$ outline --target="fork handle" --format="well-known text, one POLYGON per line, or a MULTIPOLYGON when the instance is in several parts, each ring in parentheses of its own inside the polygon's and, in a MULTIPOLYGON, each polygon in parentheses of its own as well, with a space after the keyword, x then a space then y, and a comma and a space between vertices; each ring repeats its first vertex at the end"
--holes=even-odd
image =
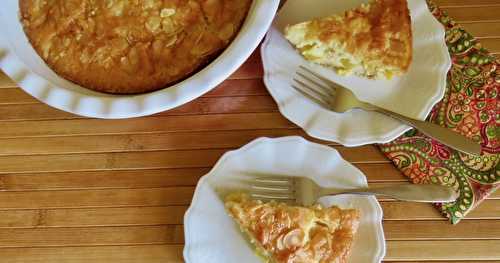
POLYGON ((339 191, 338 189, 321 189, 321 196, 346 194, 367 195, 381 195, 403 201, 422 202, 429 202, 438 203, 455 201, 458 197, 458 193, 453 190, 453 188, 441 185, 425 184, 411 184, 407 185, 400 185, 388 187, 351 189, 339 191))
POLYGON ((481 146, 474 141, 456 132, 433 123, 428 122, 414 119, 383 109, 378 108, 377 111, 399 120, 417 129, 424 134, 440 142, 445 145, 462 152, 475 155, 481 155, 481 146))

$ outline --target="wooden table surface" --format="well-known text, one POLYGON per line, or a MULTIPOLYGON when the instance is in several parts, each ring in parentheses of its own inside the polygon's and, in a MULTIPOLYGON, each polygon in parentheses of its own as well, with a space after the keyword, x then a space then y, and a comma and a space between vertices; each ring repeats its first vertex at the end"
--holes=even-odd
MULTIPOLYGON (((183 236, 183 216, 190 202, 197 179, 206 173, 224 152, 237 148, 257 137, 268 136, 305 135, 302 131, 279 114, 276 106, 263 85, 260 57, 257 51, 232 77, 210 93, 182 107, 148 117, 125 120, 100 120, 84 118, 50 108, 27 95, 4 75, 0 75, 0 262, 8 263, 15 262, 182 262, 183 236)), ((386 261, 423 262, 431 261, 450 262, 500 262, 500 193, 496 193, 456 226, 450 225, 431 205, 380 199, 384 212, 384 226, 387 243, 386 261)), ((437 3, 474 35, 480 37, 485 46, 495 53, 500 53, 500 0, 438 0, 437 3)), ((408 182, 379 151, 375 146, 348 148, 331 143, 342 155, 365 173, 371 185, 404 184, 408 182)))

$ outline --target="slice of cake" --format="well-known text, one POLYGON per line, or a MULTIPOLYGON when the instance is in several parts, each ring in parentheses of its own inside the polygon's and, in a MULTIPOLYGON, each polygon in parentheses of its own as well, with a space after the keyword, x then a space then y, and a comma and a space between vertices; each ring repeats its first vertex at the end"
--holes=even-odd
POLYGON ((406 0, 371 0, 370 2, 352 10, 348 11, 341 15, 335 15, 289 26, 285 30, 285 36, 302 54, 309 61, 333 68, 341 75, 349 75, 353 73, 360 76, 378 79, 401 75, 408 71, 412 58, 412 41, 411 20, 406 0))
POLYGON ((337 207, 324 208, 318 205, 310 208, 294 206, 274 202, 264 203, 258 200, 254 200, 245 194, 231 194, 226 199, 226 209, 239 225, 241 229, 255 246, 257 254, 268 262, 285 263, 297 263, 301 262, 316 263, 339 263, 346 262, 352 245, 354 235, 357 230, 359 219, 359 212, 353 209, 343 210, 337 207))

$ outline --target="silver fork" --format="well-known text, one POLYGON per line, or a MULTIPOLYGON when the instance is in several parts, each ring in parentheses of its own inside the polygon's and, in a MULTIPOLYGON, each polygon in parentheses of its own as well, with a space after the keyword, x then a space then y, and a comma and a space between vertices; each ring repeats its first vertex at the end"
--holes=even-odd
POLYGON ((296 177, 271 175, 269 176, 258 176, 251 179, 250 183, 249 194, 252 198, 267 201, 273 200, 283 202, 305 206, 313 205, 320 197, 346 194, 365 195, 378 195, 390 197, 401 201, 424 202, 434 202, 438 203, 455 201, 459 195, 450 187, 440 185, 426 184, 413 184, 374 188, 340 189, 325 188, 318 185, 311 179, 304 177, 296 177))
POLYGON ((450 147, 465 153, 476 155, 480 155, 481 151, 481 146, 472 140, 462 135, 451 130, 432 123, 413 119, 391 111, 381 108, 360 100, 356 97, 352 91, 333 82, 301 65, 300 68, 296 73, 292 87, 299 92, 314 102, 327 109, 335 112, 342 113, 354 108, 362 109, 368 111, 375 111, 386 115, 396 119, 419 130, 424 134, 450 147))

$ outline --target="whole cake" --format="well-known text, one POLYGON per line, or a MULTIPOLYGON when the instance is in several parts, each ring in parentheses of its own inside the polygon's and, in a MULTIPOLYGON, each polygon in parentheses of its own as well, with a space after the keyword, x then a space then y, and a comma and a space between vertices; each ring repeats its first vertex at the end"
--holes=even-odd
POLYGON ((28 38, 34 48, 46 63, 59 75, 84 87, 98 91, 117 94, 132 94, 153 91, 182 80, 210 61, 226 47, 237 33, 250 7, 252 0, 71 0, 20 0, 21 20, 28 38))

